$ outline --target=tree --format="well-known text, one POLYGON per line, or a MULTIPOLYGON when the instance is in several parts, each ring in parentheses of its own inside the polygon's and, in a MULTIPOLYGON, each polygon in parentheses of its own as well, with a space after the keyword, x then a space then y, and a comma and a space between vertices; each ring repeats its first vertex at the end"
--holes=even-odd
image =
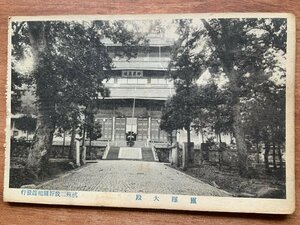
POLYGON ((219 141, 222 142, 221 133, 232 133, 232 116, 231 107, 230 103, 231 95, 226 86, 221 88, 217 86, 217 85, 212 78, 208 83, 204 85, 200 85, 198 88, 196 105, 197 107, 195 113, 195 119, 193 122, 196 132, 202 134, 202 140, 204 140, 203 133, 204 130, 212 130, 215 134, 219 136, 219 141))
POLYGON ((21 117, 17 119, 16 119, 15 123, 15 127, 20 130, 26 131, 27 136, 26 138, 28 141, 28 134, 34 132, 36 128, 36 119, 31 116, 26 115, 21 117))
POLYGON ((190 36, 191 30, 190 24, 192 20, 177 20, 178 25, 177 32, 180 36, 179 40, 175 44, 173 48, 171 61, 169 65, 171 79, 175 80, 174 81, 175 89, 175 96, 172 97, 173 105, 174 110, 170 110, 174 113, 174 117, 177 118, 176 126, 178 130, 184 128, 187 132, 187 152, 186 154, 188 163, 192 161, 191 146, 191 124, 194 118, 195 102, 195 93, 197 89, 197 86, 195 82, 199 77, 203 71, 202 63, 202 59, 199 57, 194 57, 193 51, 193 47, 189 38, 195 38, 190 36))
POLYGON ((266 81, 260 85, 260 87, 256 89, 255 94, 250 98, 243 105, 245 111, 248 111, 243 116, 245 130, 246 130, 245 134, 256 144, 256 148, 258 153, 262 150, 258 146, 264 144, 265 148, 264 157, 266 171, 269 172, 269 156, 270 150, 273 150, 273 160, 274 168, 276 168, 275 156, 278 155, 280 163, 280 168, 283 169, 283 163, 281 155, 282 146, 285 141, 285 85, 281 85, 275 84, 271 81, 266 81))
POLYGON ((86 135, 89 140, 89 146, 88 151, 89 149, 89 156, 91 153, 92 145, 92 141, 96 140, 102 136, 102 125, 99 121, 95 120, 94 114, 96 109, 96 107, 94 103, 96 103, 97 102, 93 102, 86 108, 85 112, 84 131, 87 135, 86 135))
POLYGON ((184 88, 188 86, 196 78, 200 76, 203 71, 209 71, 212 77, 218 77, 225 76, 228 80, 228 89, 231 97, 230 102, 233 132, 236 139, 238 154, 238 164, 240 175, 244 176, 248 176, 248 156, 247 147, 245 142, 244 125, 242 119, 242 115, 243 111, 242 107, 243 101, 248 98, 252 89, 268 81, 273 74, 277 72, 285 73, 285 68, 279 66, 280 63, 276 54, 281 53, 286 54, 286 19, 238 19, 217 19, 201 20, 202 26, 191 29, 193 23, 197 23, 197 21, 188 22, 184 20, 179 21, 178 32, 180 37, 178 46, 175 49, 175 57, 173 57, 173 65, 176 70, 175 75, 175 81, 180 81, 184 88))
POLYGON ((161 129, 167 131, 165 132, 171 133, 175 130, 184 129, 187 131, 187 149, 184 148, 184 156, 183 169, 185 169, 191 162, 193 160, 190 145, 191 147, 190 131, 191 133, 191 124, 194 118, 194 113, 196 109, 196 104, 197 96, 194 94, 197 93, 197 86, 193 85, 194 86, 190 85, 189 88, 182 87, 178 86, 176 90, 176 94, 170 99, 166 103, 162 111, 160 126, 161 129))
POLYGON ((232 94, 233 129, 238 151, 238 163, 239 171, 242 176, 247 176, 248 172, 247 155, 247 148, 244 137, 244 132, 241 114, 242 113, 241 104, 241 99, 244 95, 243 90, 244 79, 245 75, 250 76, 266 76, 268 70, 270 71, 275 64, 269 61, 267 57, 271 49, 284 50, 286 43, 286 21, 281 19, 224 19, 204 20, 203 18, 202 22, 207 32, 209 39, 209 44, 211 47, 210 59, 206 61, 206 65, 212 74, 223 74, 229 79, 229 89, 232 94))
POLYGON ((168 99, 170 100, 167 100, 162 110, 162 114, 160 122, 160 129, 165 131, 169 134, 170 134, 179 127, 181 127, 182 126, 178 126, 178 110, 176 110, 176 106, 173 99, 168 99))
POLYGON ((30 149, 26 167, 28 174, 36 178, 43 176, 47 170, 47 166, 55 128, 59 127, 62 120, 70 121, 72 126, 73 134, 81 120, 81 112, 89 103, 97 98, 101 95, 105 97, 109 93, 102 81, 110 76, 108 72, 111 69, 112 61, 108 54, 107 49, 102 42, 103 38, 109 38, 114 42, 118 42, 123 46, 121 54, 131 58, 136 54, 129 47, 138 45, 142 39, 141 35, 134 37, 134 33, 126 29, 123 21, 105 21, 77 22, 49 21, 45 22, 33 21, 24 23, 22 31, 29 39, 28 43, 13 42, 14 46, 23 45, 27 45, 32 54, 34 64, 34 68, 32 72, 32 79, 35 85, 35 93, 37 100, 38 115, 37 116, 37 128, 33 143, 30 149))
POLYGON ((22 79, 19 73, 14 69, 12 69, 11 76, 12 81, 11 96, 11 110, 12 114, 14 114, 20 111, 21 105, 21 97, 22 93, 21 89, 22 83, 22 79))

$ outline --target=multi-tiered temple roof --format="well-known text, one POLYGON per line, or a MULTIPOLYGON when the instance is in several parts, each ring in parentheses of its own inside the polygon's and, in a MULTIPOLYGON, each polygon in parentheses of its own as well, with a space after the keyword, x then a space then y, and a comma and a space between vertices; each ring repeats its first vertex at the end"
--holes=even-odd
POLYGON ((170 39, 165 38, 160 34, 152 34, 147 36, 149 42, 146 49, 142 46, 138 47, 137 57, 128 59, 127 58, 118 56, 117 52, 122 48, 120 44, 116 44, 107 39, 103 41, 107 47, 109 53, 113 60, 114 67, 111 75, 111 79, 107 81, 106 85, 111 91, 110 99, 129 99, 133 98, 140 99, 167 100, 170 96, 174 94, 174 87, 173 83, 169 78, 168 66, 170 61, 171 48, 174 42, 170 39))

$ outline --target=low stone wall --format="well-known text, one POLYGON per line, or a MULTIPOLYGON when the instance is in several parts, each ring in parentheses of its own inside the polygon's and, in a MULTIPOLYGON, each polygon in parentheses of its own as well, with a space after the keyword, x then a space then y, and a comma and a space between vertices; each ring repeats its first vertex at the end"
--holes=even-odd
POLYGON ((68 158, 68 157, 70 146, 57 145, 53 145, 51 151, 50 159, 51 158, 68 158))
POLYGON ((106 146, 92 146, 90 149, 87 145, 86 148, 86 158, 87 160, 91 160, 102 159, 106 146))
MULTIPOLYGON (((193 151, 193 155, 194 159, 193 164, 194 166, 198 166, 204 163, 205 162, 207 162, 215 164, 219 164, 228 166, 233 167, 237 166, 237 152, 231 149, 226 149, 222 151, 221 151, 217 149, 210 150, 209 146, 201 145, 195 145, 195 147, 193 151)), ((179 146, 178 151, 178 166, 182 168, 182 160, 183 152, 182 147, 184 146, 179 146)), ((170 160, 169 161, 173 164, 175 164, 174 154, 171 152, 170 160)), ((176 149, 172 149, 173 152, 176 149)))
POLYGON ((201 149, 199 148, 195 148, 194 151, 194 165, 201 165, 203 160, 202 153, 201 149))
POLYGON ((183 151, 182 147, 179 147, 178 150, 178 166, 181 167, 182 167, 183 155, 183 151))
MULTIPOLYGON (((29 149, 31 145, 31 142, 23 140, 19 140, 13 139, 11 141, 11 157, 26 158, 28 157, 29 149)), ((50 153, 50 158, 54 158, 58 159, 60 158, 65 159, 69 158, 70 143, 66 142, 64 146, 62 142, 56 141, 57 142, 53 142, 50 153)), ((87 142, 86 145, 86 151, 87 159, 102 159, 103 154, 107 145, 106 142, 101 142, 101 144, 98 140, 98 142, 92 142, 91 149, 91 151, 87 142)), ((81 145, 80 148, 82 148, 81 145)))
MULTIPOLYGON (((199 166, 206 162, 206 163, 210 163, 223 166, 233 167, 237 167, 238 160, 237 151, 233 149, 226 148, 222 151, 215 149, 211 150, 202 146, 202 148, 196 144, 193 153, 194 160, 192 166, 199 166)), ((155 150, 160 162, 170 163, 175 166, 182 167, 183 163, 183 146, 179 145, 177 151, 175 147, 171 149, 165 148, 156 148, 155 150), (179 161, 176 162, 176 153, 179 161)), ((250 164, 258 164, 255 162, 256 158, 256 154, 249 154, 248 158, 250 164)), ((263 164, 263 160, 260 160, 261 164, 263 164)))
POLYGON ((163 162, 168 163, 170 162, 169 158, 170 159, 169 153, 170 155, 170 150, 166 148, 155 148, 155 151, 158 157, 159 161, 159 162, 163 162))
POLYGON ((237 166, 238 161, 237 152, 237 151, 230 150, 226 150, 222 152, 222 164, 228 166, 233 167, 237 166))

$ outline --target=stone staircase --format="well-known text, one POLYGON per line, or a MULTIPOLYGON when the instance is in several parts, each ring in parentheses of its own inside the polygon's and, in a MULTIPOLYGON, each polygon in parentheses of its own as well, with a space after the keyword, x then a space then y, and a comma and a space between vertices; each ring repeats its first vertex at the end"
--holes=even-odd
POLYGON ((148 147, 126 147, 110 146, 106 156, 102 159, 109 160, 121 160, 119 159, 132 160, 151 161, 151 162, 156 161, 157 161, 152 150, 152 148, 148 147))
POLYGON ((142 160, 145 161, 155 161, 153 153, 152 148, 148 147, 144 147, 140 150, 142 150, 142 160))
POLYGON ((120 149, 120 147, 114 146, 110 146, 108 153, 106 157, 107 160, 117 160, 118 158, 119 153, 120 149))

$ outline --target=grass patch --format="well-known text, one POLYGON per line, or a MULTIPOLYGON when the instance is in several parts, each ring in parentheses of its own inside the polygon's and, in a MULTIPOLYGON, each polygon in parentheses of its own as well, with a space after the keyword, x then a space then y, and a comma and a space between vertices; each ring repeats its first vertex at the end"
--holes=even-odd
POLYGON ((237 170, 233 169, 227 169, 223 168, 220 171, 217 166, 205 164, 200 166, 196 167, 189 168, 184 171, 179 168, 174 168, 189 175, 198 179, 215 187, 226 191, 230 193, 235 197, 243 197, 266 198, 275 198, 282 199, 286 198, 286 194, 285 183, 284 179, 271 174, 268 175, 261 171, 255 171, 254 175, 251 176, 251 178, 245 178, 240 176, 237 170))
POLYGON ((9 183, 9 187, 12 188, 19 188, 24 185, 34 184, 36 185, 43 182, 53 179, 67 172, 76 168, 73 163, 70 162, 70 160, 62 159, 50 159, 48 167, 45 176, 44 176, 38 180, 34 180, 29 178, 28 174, 26 174, 25 166, 26 164, 26 158, 11 158, 10 174, 9 183))

